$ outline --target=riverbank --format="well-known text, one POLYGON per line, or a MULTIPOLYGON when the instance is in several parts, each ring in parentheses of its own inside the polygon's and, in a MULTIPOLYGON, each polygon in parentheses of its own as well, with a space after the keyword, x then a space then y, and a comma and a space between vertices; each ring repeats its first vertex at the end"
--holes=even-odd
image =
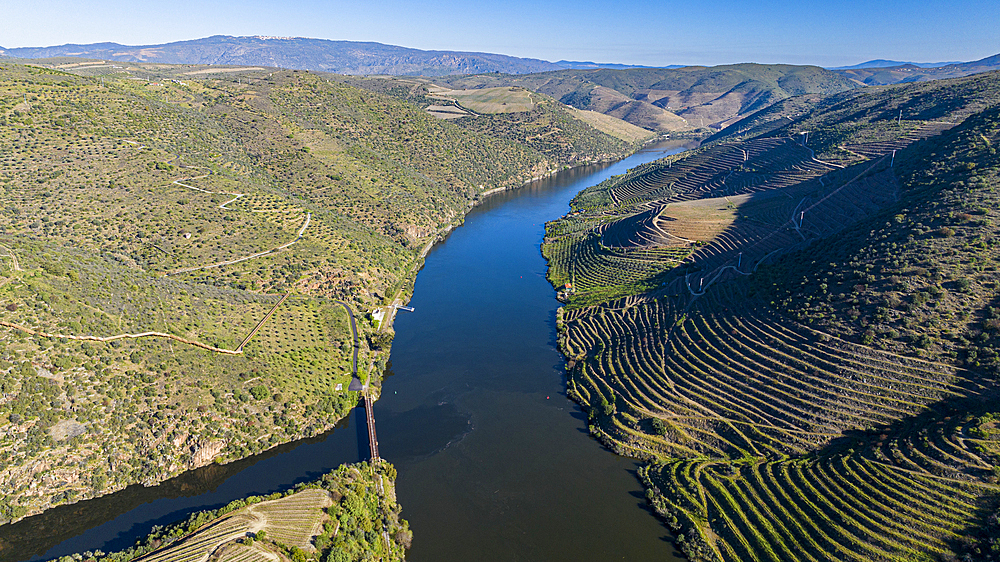
MULTIPOLYGON (((417 259, 410 268, 419 271, 423 264, 423 261, 434 246, 444 241, 453 230, 462 225, 468 213, 485 203, 492 196, 499 194, 518 190, 552 177, 557 174, 590 167, 606 165, 626 159, 652 146, 674 144, 697 144, 697 139, 684 138, 672 140, 668 137, 656 137, 636 146, 635 150, 616 159, 608 159, 583 162, 572 165, 564 165, 560 168, 550 170, 545 174, 533 177, 518 185, 497 187, 478 194, 472 201, 464 216, 443 228, 426 242, 419 253, 417 259)), ((409 284, 409 293, 412 297, 412 286, 417 276, 413 275, 409 284)), ((391 304, 401 296, 398 292, 395 298, 389 300, 387 304, 391 304)), ((386 329, 391 328, 391 321, 382 325, 386 329)), ((401 304, 407 304, 410 299, 405 299, 401 304)), ((391 319, 395 316, 386 316, 391 319)))
POLYGON ((131 548, 107 554, 99 549, 69 555, 69 559, 85 562, 128 562, 140 558, 148 562, 167 562, 192 556, 218 560, 256 560, 297 559, 305 556, 348 562, 374 556, 387 562, 403 561, 412 537, 407 522, 401 518, 394 487, 395 467, 384 461, 368 463, 345 464, 313 481, 297 485, 292 489, 263 496, 252 496, 234 501, 219 509, 193 513, 184 521, 156 529, 131 548))
POLYGON ((572 169, 518 190, 494 194, 470 213, 464 224, 429 252, 410 303, 417 313, 397 315, 390 368, 382 397, 375 406, 379 427, 381 453, 400 468, 399 495, 416 537, 408 561, 552 559, 599 560, 620 559, 673 559, 661 524, 636 504, 634 496, 643 494, 633 461, 610 454, 588 436, 582 412, 565 398, 562 362, 555 344, 554 315, 558 304, 544 276, 545 263, 538 251, 545 221, 564 214, 569 200, 581 189, 640 164, 683 149, 675 146, 649 148, 617 163, 572 169), (423 433, 438 430, 452 438, 427 440, 423 433))
MULTIPOLYGON (((544 221, 564 213, 568 200, 583 187, 674 150, 668 146, 661 152, 642 152, 615 164, 576 168, 515 190, 495 194, 472 209, 462 226, 429 251, 412 302, 418 312, 400 315, 395 322, 396 339, 380 400, 375 405, 381 453, 401 470, 397 489, 416 538, 408 560, 462 559, 459 554, 474 546, 471 558, 488 560, 505 553, 520 552, 529 559, 561 558, 560 552, 571 552, 582 560, 607 560, 616 554, 607 548, 627 538, 634 560, 663 555, 662 526, 634 504, 629 493, 642 494, 631 462, 609 455, 588 437, 579 411, 564 399, 562 365, 553 343, 555 299, 544 277, 544 262, 538 252, 544 221), (471 534, 460 541, 476 543, 448 553, 459 528, 471 534), (526 520, 534 530, 526 543, 519 531, 526 520), (591 500, 603 506, 600 513, 589 508, 591 500)), ((362 414, 343 421, 334 431, 303 441, 285 444, 256 456, 223 465, 212 465, 150 488, 134 487, 114 495, 56 508, 33 524, 31 517, 0 533, 0 539, 39 559, 111 545, 128 546, 143 529, 176 521, 205 506, 221 506, 235 499, 278 491, 368 454, 362 414)))

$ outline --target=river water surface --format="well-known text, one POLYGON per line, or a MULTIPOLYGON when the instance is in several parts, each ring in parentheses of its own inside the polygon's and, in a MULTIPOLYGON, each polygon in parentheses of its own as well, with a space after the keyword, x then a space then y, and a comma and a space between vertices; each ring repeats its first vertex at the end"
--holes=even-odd
MULTIPOLYGON (((389 375, 374 408, 381 454, 398 468, 397 495, 415 536, 407 560, 422 561, 677 560, 667 529, 647 510, 642 488, 635 476, 636 463, 607 451, 587 435, 585 415, 565 395, 563 361, 556 348, 554 291, 545 278, 546 264, 539 251, 545 222, 566 214, 569 200, 580 190, 642 163, 684 150, 679 143, 651 147, 615 164, 575 168, 516 190, 493 195, 468 215, 464 224, 428 254, 410 303, 417 312, 397 314, 389 375)), ((243 461, 195 470, 152 488, 132 487, 116 494, 54 509, 0 529, 0 561, 41 560, 99 548, 107 552, 127 548, 154 525, 170 523, 198 510, 216 508, 236 498, 286 489, 295 483, 310 480, 340 464, 368 457, 363 411, 324 436, 289 444, 243 461)))

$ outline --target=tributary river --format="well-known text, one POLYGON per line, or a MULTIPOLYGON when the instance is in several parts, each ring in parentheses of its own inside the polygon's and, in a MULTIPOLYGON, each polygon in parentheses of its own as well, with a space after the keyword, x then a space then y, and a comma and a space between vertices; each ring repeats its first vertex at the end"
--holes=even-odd
MULTIPOLYGON (((546 264, 539 251, 545 222, 565 214, 570 199, 582 189, 635 166, 684 149, 678 142, 651 147, 615 164, 575 168, 516 190, 493 195, 468 215, 464 224, 428 254, 410 303, 417 312, 397 314, 390 369, 374 411, 382 456, 398 468, 397 495, 415 536, 407 558, 413 562, 673 560, 677 559, 667 529, 647 510, 642 488, 635 476, 636 462, 610 453, 588 435, 584 413, 565 397, 563 361, 556 347, 554 291, 545 278, 546 264)), ((156 525, 177 521, 193 511, 215 508, 243 496, 270 493, 316 477, 342 463, 368 457, 363 409, 324 436, 285 445, 251 459, 198 469, 152 488, 133 487, 112 495, 57 508, 0 529, 0 561, 41 560, 99 548, 107 552, 126 548, 156 525)))

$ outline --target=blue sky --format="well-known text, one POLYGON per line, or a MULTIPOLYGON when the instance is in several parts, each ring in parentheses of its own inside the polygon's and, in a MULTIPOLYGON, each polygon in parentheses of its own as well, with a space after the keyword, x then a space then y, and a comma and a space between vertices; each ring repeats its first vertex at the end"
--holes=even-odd
POLYGON ((379 42, 423 49, 483 51, 550 60, 587 60, 651 65, 777 62, 831 66, 852 64, 876 58, 922 62, 977 59, 1000 53, 1000 0, 859 1, 689 0, 682 2, 643 0, 615 3, 600 1, 371 0, 366 2, 335 0, 170 0, 4 0, 0 18, 0 47, 18 47, 111 41, 130 45, 159 43, 217 35, 279 35, 379 42))

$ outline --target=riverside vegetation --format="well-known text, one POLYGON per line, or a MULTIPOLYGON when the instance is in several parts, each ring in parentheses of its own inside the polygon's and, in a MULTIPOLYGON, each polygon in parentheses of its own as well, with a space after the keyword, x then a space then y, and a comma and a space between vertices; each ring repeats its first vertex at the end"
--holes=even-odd
POLYGON ((193 467, 245 457, 273 446, 328 430, 359 401, 349 390, 353 342, 346 312, 335 300, 346 301, 360 316, 360 379, 370 376, 376 393, 392 334, 363 318, 365 311, 407 296, 426 247, 454 225, 487 191, 511 188, 571 164, 622 157, 638 145, 594 129, 552 102, 538 114, 559 116, 548 129, 559 141, 529 143, 510 132, 521 127, 511 115, 480 115, 470 128, 436 118, 411 101, 347 85, 333 76, 277 69, 117 64, 66 58, 0 66, 0 490, 0 523, 139 483, 151 485, 193 467))
POLYGON ((649 502, 675 532, 678 546, 692 561, 803 560, 997 560, 1000 552, 1000 428, 1000 305, 997 301, 1000 188, 1000 73, 958 79, 789 98, 738 121, 695 151, 642 166, 579 193, 568 216, 548 223, 543 252, 549 260, 549 277, 566 303, 556 314, 560 346, 567 359, 567 392, 587 410, 590 432, 614 451, 646 461, 639 472, 649 502))
POLYGON ((343 465, 313 482, 298 485, 293 489, 263 497, 253 496, 234 501, 216 510, 196 512, 180 523, 157 528, 129 549, 114 553, 90 551, 60 558, 58 562, 128 562, 135 560, 150 562, 200 562, 209 560, 221 562, 267 562, 275 560, 341 562, 368 560, 402 561, 413 537, 407 522, 400 518, 401 507, 396 503, 394 485, 395 469, 383 460, 370 464, 343 465))

